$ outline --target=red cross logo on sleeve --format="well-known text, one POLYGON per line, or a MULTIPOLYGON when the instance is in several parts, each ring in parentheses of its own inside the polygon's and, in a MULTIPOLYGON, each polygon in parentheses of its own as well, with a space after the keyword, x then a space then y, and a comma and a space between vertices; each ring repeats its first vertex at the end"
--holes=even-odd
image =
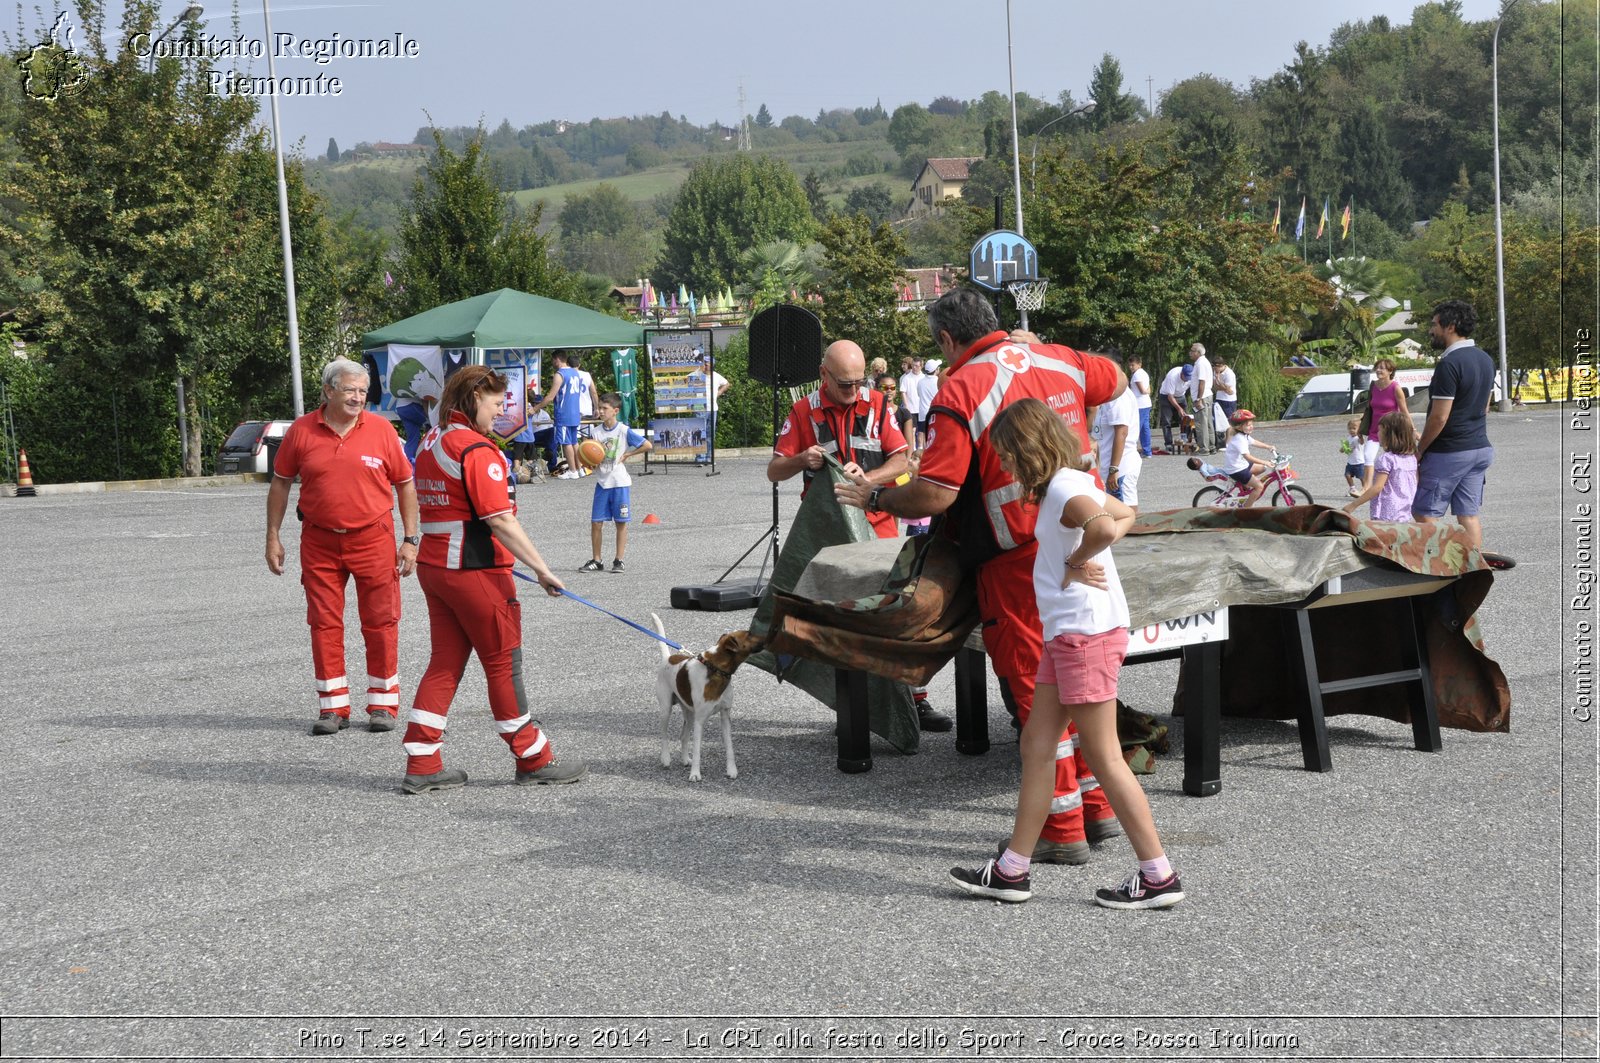
POLYGON ((1025 372, 1030 368, 1031 362, 1027 352, 1019 347, 1007 345, 1001 349, 998 355, 999 362, 1015 374, 1025 372))

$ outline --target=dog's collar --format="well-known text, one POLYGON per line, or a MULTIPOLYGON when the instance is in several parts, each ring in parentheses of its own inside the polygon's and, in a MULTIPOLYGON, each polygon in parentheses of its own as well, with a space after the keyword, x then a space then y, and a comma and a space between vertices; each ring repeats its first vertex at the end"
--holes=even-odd
POLYGON ((701 653, 696 655, 695 659, 699 661, 709 672, 731 678, 732 673, 719 667, 708 660, 703 650, 701 653))

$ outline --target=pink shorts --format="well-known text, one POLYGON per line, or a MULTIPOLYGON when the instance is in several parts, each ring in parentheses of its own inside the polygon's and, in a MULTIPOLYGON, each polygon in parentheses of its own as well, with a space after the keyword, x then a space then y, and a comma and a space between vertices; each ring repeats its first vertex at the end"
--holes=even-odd
POLYGON ((1093 704, 1116 700, 1118 674, 1128 650, 1129 638, 1127 629, 1119 629, 1092 635, 1062 634, 1045 643, 1036 683, 1057 685, 1060 703, 1066 705, 1093 704))

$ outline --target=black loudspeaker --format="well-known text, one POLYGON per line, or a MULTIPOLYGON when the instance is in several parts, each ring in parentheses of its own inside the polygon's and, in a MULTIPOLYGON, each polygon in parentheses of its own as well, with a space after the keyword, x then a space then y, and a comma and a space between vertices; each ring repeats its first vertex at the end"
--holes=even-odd
POLYGON ((751 377, 762 383, 777 387, 786 387, 818 381, 823 349, 821 321, 804 307, 782 304, 764 310, 752 319, 748 328, 749 342, 748 368, 751 377))

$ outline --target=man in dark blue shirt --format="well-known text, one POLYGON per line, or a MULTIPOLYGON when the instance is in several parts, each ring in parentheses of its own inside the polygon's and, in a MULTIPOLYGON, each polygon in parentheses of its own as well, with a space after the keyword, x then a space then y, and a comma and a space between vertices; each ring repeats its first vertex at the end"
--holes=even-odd
POLYGON ((1443 351, 1432 378, 1428 414, 1419 443, 1418 487, 1413 504, 1413 518, 1428 524, 1451 511, 1476 549, 1482 550, 1482 531, 1479 518, 1486 472, 1495 456, 1485 427, 1495 379, 1493 359, 1470 339, 1478 321, 1473 307, 1463 300, 1448 300, 1435 308, 1429 329, 1432 346, 1443 351))

